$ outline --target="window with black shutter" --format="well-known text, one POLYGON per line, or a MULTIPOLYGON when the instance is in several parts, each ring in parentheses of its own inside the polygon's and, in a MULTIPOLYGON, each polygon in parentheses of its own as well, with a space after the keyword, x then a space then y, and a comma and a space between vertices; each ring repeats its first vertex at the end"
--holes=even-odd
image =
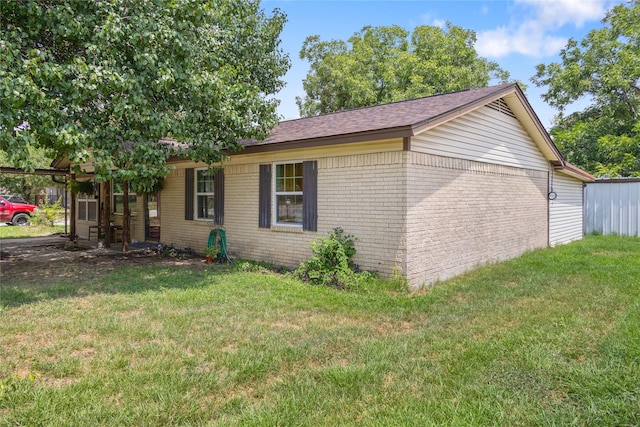
POLYGON ((303 164, 303 216, 303 229, 309 231, 317 231, 317 161, 305 161, 303 164))
POLYGON ((214 181, 214 203, 215 207, 214 218, 214 222, 218 225, 224 225, 224 170, 221 168, 216 171, 214 181))
POLYGON ((275 225, 284 226, 299 227, 307 231, 317 231, 317 161, 277 163, 273 166, 274 171, 272 179, 270 165, 261 165, 260 183, 260 197, 261 227, 270 222, 271 214, 273 214, 275 225), (273 210, 271 210, 271 203, 273 203, 273 210))
POLYGON ((194 168, 186 168, 185 171, 185 189, 184 193, 185 197, 185 220, 194 220, 194 168))
POLYGON ((189 168, 185 170, 185 220, 210 220, 219 225, 224 225, 224 170, 221 168, 214 171, 207 168, 195 169, 189 168))
POLYGON ((271 228, 271 164, 259 165, 259 228, 271 228))

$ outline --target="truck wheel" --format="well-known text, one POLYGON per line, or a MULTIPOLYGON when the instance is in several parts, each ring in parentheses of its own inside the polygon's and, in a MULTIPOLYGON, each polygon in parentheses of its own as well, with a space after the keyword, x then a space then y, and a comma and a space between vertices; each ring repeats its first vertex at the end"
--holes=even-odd
POLYGON ((21 213, 22 214, 16 214, 13 218, 11 223, 15 226, 23 226, 28 225, 30 218, 27 214, 21 213))

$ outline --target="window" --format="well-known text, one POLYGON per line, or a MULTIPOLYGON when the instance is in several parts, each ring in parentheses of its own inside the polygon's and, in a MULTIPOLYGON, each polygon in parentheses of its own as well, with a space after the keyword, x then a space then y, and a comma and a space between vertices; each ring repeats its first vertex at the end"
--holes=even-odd
MULTIPOLYGON (((123 188, 122 183, 113 182, 113 188, 112 192, 113 196, 113 212, 115 213, 124 214, 124 199, 123 188)), ((136 194, 129 191, 128 199, 129 205, 129 209, 131 213, 135 213, 137 210, 137 198, 136 194)))
POLYGON ((88 221, 93 222, 97 221, 97 201, 93 194, 89 195, 82 193, 78 193, 78 206, 77 219, 80 221, 88 221))
POLYGON ((290 225, 301 226, 304 231, 317 231, 318 213, 317 205, 318 193, 318 168, 317 161, 306 161, 296 163, 270 164, 260 165, 259 172, 259 215, 258 224, 260 228, 272 228, 272 215, 275 215, 275 225, 290 225), (272 166, 276 169, 272 179, 272 166))
POLYGON ((184 170, 185 196, 185 220, 192 220, 196 219, 207 220, 213 220, 215 224, 224 225, 224 172, 223 168, 219 168, 214 171, 207 169, 200 169, 188 168, 184 170))
POLYGON ((196 182, 195 189, 196 187, 195 197, 196 219, 215 220, 215 173, 207 169, 197 169, 195 175, 196 182))
POLYGON ((275 211, 277 224, 298 225, 302 226, 303 218, 303 163, 289 163, 285 164, 275 164, 275 211))

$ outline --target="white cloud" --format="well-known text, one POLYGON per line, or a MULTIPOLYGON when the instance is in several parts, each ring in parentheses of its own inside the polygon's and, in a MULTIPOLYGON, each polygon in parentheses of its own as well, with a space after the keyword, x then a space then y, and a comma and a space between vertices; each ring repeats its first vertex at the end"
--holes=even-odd
POLYGON ((579 28, 587 21, 601 20, 611 3, 609 0, 515 0, 515 4, 521 4, 530 6, 535 12, 536 20, 546 27, 551 28, 557 28, 567 24, 572 24, 579 28))
POLYGON ((503 57, 513 53, 536 57, 553 55, 566 45, 567 38, 545 34, 544 28, 540 27, 535 21, 528 21, 515 28, 502 27, 492 30, 485 31, 478 34, 475 47, 479 55, 487 57, 503 57))
POLYGON ((507 56, 512 53, 516 53, 537 58, 554 55, 566 45, 567 38, 553 33, 566 25, 581 27, 588 21, 597 21, 603 19, 607 9, 613 4, 610 0, 515 0, 516 8, 513 9, 512 21, 510 25, 477 33, 476 49, 481 56, 496 58, 507 56))

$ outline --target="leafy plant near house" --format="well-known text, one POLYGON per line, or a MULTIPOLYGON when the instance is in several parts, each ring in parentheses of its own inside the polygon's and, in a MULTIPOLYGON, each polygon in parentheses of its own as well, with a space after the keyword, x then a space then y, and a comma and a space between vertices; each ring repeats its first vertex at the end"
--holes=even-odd
POLYGON ((219 248, 217 246, 214 246, 210 247, 205 247, 204 249, 204 253, 207 258, 215 258, 217 257, 219 252, 219 248))
POLYGON ((323 285, 333 287, 338 289, 353 288, 360 282, 371 277, 370 273, 364 272, 356 272, 352 259, 356 252, 355 246, 356 238, 350 234, 345 234, 343 229, 338 227, 333 229, 326 238, 320 238, 312 242, 313 257, 301 263, 298 269, 294 271, 294 275, 304 281, 317 285, 323 285))
POLYGON ((218 248, 214 246, 215 247, 205 247, 204 250, 204 254, 207 256, 216 256, 218 253, 218 248))
POLYGON ((62 215, 63 211, 61 204, 61 199, 58 199, 55 203, 50 203, 45 199, 39 206, 36 215, 32 217, 31 222, 35 225, 53 226, 56 219, 62 215))

